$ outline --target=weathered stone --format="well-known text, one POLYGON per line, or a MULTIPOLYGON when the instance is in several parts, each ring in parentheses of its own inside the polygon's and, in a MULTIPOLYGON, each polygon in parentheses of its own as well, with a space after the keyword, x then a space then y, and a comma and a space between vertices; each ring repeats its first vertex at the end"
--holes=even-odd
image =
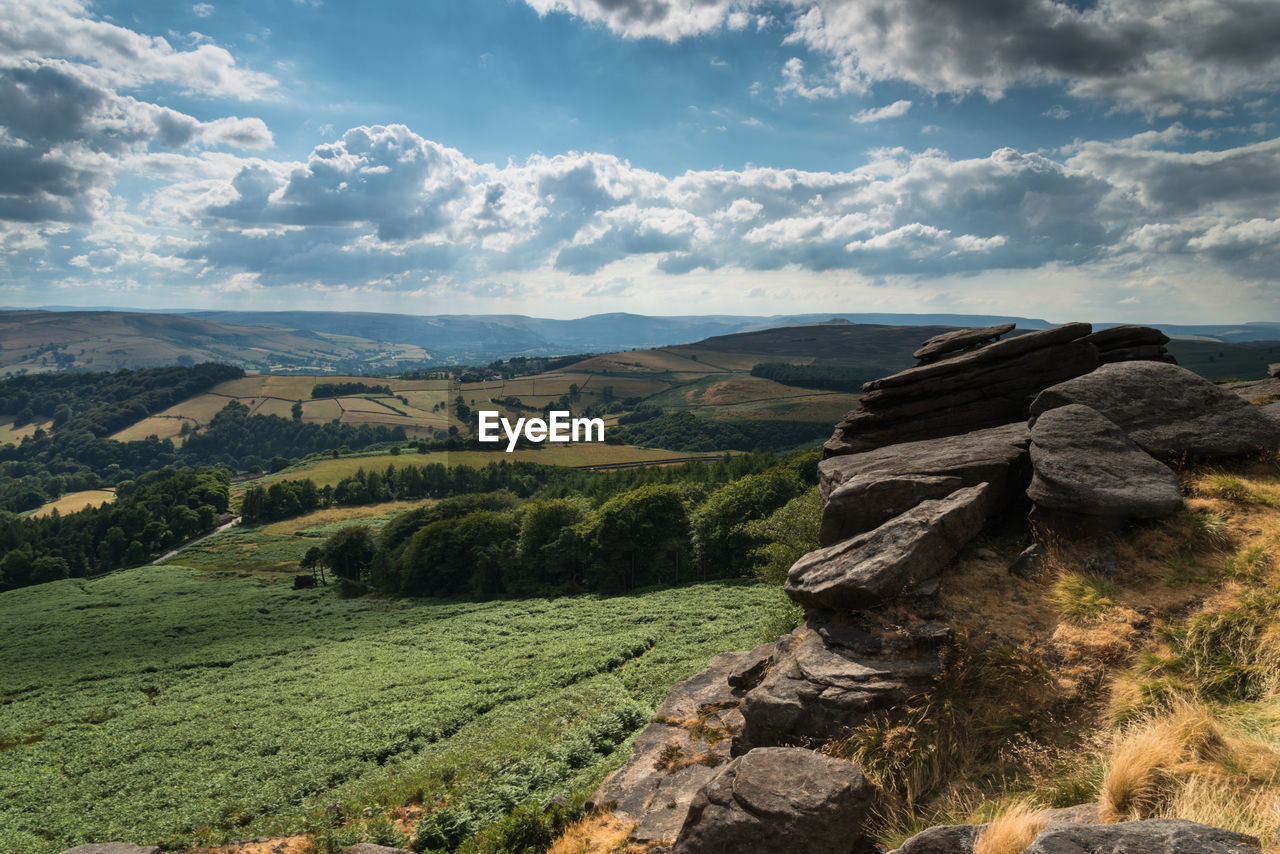
POLYGON ((819 545, 827 546, 873 529, 927 500, 943 498, 967 485, 960 477, 913 474, 894 476, 874 474, 857 476, 846 481, 829 496, 823 511, 819 533, 819 545))
POLYGON ((1166 334, 1152 327, 1126 324, 1109 327, 1096 331, 1082 339, 1093 344, 1101 351, 1152 345, 1160 346, 1168 343, 1170 339, 1166 334))
MULTIPOLYGON (((891 854, 971 854, 978 835, 987 825, 941 825, 926 829, 905 841, 900 848, 891 854)), ((1040 814, 1050 826, 1060 824, 1076 824, 1093 825, 1099 822, 1098 808, 1096 804, 1082 804, 1077 806, 1045 810, 1040 814)))
POLYGON ((824 503, 829 504, 843 485, 855 478, 865 476, 888 478, 915 475, 958 478, 966 487, 986 482, 996 486, 1020 490, 1025 482, 1023 468, 1029 442, 1029 431, 1024 421, 939 439, 895 444, 860 453, 831 457, 820 462, 818 468, 820 493, 824 503))
POLYGON ((760 645, 739 659, 738 663, 732 668, 727 677, 727 683, 733 688, 748 690, 756 686, 774 663, 775 642, 769 642, 760 645))
POLYGON ((928 339, 913 353, 913 357, 922 361, 934 361, 945 354, 964 349, 998 338, 1014 329, 1016 323, 1007 323, 995 326, 963 329, 934 336, 928 339))
POLYGON ((1265 405, 1280 401, 1280 379, 1270 378, 1268 379, 1230 383, 1220 386, 1237 394, 1249 402, 1259 405, 1265 405))
POLYGON ((1280 378, 1280 363, 1268 364, 1268 375, 1273 378, 1280 378))
POLYGON ((1118 426, 1145 451, 1164 460, 1186 456, 1197 458, 1227 457, 1276 448, 1280 443, 1280 425, 1234 394, 1181 367, 1158 362, 1142 361, 1105 364, 1090 374, 1061 383, 1040 393, 1030 408, 1033 419, 1048 411, 1074 403, 1091 407, 1118 426))
POLYGON ((1041 330, 1006 339, 950 359, 908 369, 893 375, 864 384, 863 390, 867 392, 890 387, 908 385, 930 378, 961 373, 976 365, 986 364, 1046 347, 1075 340, 1091 333, 1091 326, 1086 323, 1071 323, 1045 330, 1041 330))
POLYGON ((412 850, 401 848, 390 847, 369 843, 360 843, 344 849, 343 854, 413 854, 412 850))
POLYGON ((729 679, 757 668, 765 670, 760 661, 771 656, 774 644, 765 644, 749 652, 724 653, 714 657, 706 669, 673 687, 655 713, 654 721, 636 737, 628 762, 605 778, 590 800, 591 805, 614 804, 617 815, 637 823, 630 836, 638 842, 670 845, 674 840, 695 793, 714 775, 716 767, 729 761, 732 737, 742 730, 743 718, 738 708, 747 690, 731 687, 729 679), (714 743, 689 731, 694 723, 701 723, 700 732, 718 734, 714 743))
POLYGON ((1163 346, 1157 345, 1145 345, 1136 347, 1120 348, 1099 352, 1099 364, 1105 364, 1117 362, 1146 360, 1166 362, 1172 364, 1177 364, 1175 357, 1171 356, 1163 346))
POLYGON ((1172 514, 1184 506, 1176 473, 1142 450, 1116 425, 1088 406, 1072 404, 1047 411, 1036 418, 1031 429, 1030 456, 1034 473, 1027 495, 1039 506, 1086 515, 1125 518, 1158 518, 1172 514))
POLYGON ((95 843, 82 845, 66 850, 61 854, 160 854, 161 850, 158 846, 141 846, 129 843, 117 842, 108 842, 106 843, 95 843))
POLYGON ((1254 837, 1189 821, 1163 819, 1092 825, 1069 823, 1054 824, 1040 833, 1022 854, 1257 854, 1260 842, 1254 837))
POLYGON ((940 825, 928 828, 909 838, 891 854, 968 854, 972 851, 978 834, 985 825, 940 825))
POLYGON ((1036 580, 1044 570, 1047 556, 1047 551, 1044 546, 1038 543, 1034 543, 1022 551, 1010 564, 1008 568, 1009 574, 1028 580, 1036 580))
POLYGON ((1259 407, 1259 409, 1264 415, 1280 421, 1280 401, 1259 407))
POLYGON ((869 532, 805 555, 790 568, 785 588, 788 597, 808 607, 855 610, 875 606, 895 598, 912 587, 934 578, 983 527, 996 506, 996 489, 985 483, 960 489, 943 499, 925 501, 869 532))
POLYGON ((875 799, 873 789, 855 765, 800 748, 760 748, 744 754, 723 768, 694 799, 671 854, 738 854, 749 851, 758 854, 855 854, 871 847, 862 836, 862 824, 875 799))
POLYGON ((1078 341, 1069 341, 989 362, 972 364, 965 371, 922 378, 907 385, 880 387, 862 396, 859 407, 846 415, 824 447, 824 456, 858 453, 889 445, 955 435, 1026 419, 1031 399, 1045 388, 1092 371, 1098 364, 1098 353, 1093 345, 1078 341))
POLYGON ((929 689, 940 668, 939 648, 952 636, 950 630, 929 623, 914 631, 899 626, 890 642, 864 630, 844 624, 806 623, 776 643, 775 663, 760 684, 747 694, 742 706, 744 729, 734 748, 735 754, 754 747, 822 741, 839 736, 877 711, 895 707, 929 689))

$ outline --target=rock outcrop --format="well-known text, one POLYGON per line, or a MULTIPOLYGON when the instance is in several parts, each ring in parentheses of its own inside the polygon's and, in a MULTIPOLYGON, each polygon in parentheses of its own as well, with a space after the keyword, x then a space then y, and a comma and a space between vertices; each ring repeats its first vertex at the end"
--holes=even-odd
POLYGON ((957 490, 945 498, 925 500, 870 531, 805 555, 790 569, 785 589, 788 596, 804 606, 841 610, 857 610, 878 606, 937 579, 948 563, 979 533, 996 507, 997 489, 986 482, 957 490))
POLYGON ((943 498, 960 488, 986 483, 994 489, 993 501, 1005 502, 1024 487, 1029 475, 1025 467, 1029 435, 1024 421, 939 439, 896 444, 861 453, 830 457, 819 464, 819 490, 824 504, 818 541, 825 547, 874 529, 926 500, 943 498))
POLYGON ((1268 375, 1273 378, 1280 378, 1280 363, 1275 363, 1268 365, 1268 375))
POLYGON ((413 854, 413 852, 407 849, 390 847, 369 843, 360 843, 344 849, 343 854, 413 854))
POLYGON ((755 685, 771 664, 776 644, 769 643, 749 652, 722 653, 713 658, 707 669, 672 688, 654 716, 652 723, 636 737, 630 758, 624 766, 607 776, 590 801, 597 806, 611 805, 618 816, 637 823, 631 837, 639 842, 669 846, 675 839, 695 794, 715 775, 715 768, 729 761, 733 738, 742 731, 742 716, 738 709, 747 690, 755 685))
POLYGON ((875 712, 893 708, 929 689, 940 669, 939 650, 953 635, 948 627, 921 620, 914 626, 893 626, 889 632, 868 615, 828 614, 825 619, 811 619, 776 643, 772 666, 745 698, 742 708, 744 728, 735 745, 735 752, 756 747, 824 741, 841 735, 850 727, 862 723, 875 712))
POLYGON ((873 790, 855 765, 800 748, 759 748, 740 756, 720 770, 694 799, 671 854, 737 854, 750 851, 759 854, 857 854, 872 849, 862 837, 863 820, 873 803, 873 790))
POLYGON ((1088 406, 1072 404, 1047 411, 1035 419, 1031 432, 1030 456, 1034 472, 1027 494, 1037 506, 1063 512, 1106 518, 1159 518, 1175 512, 1183 506, 1179 480, 1174 472, 1142 450, 1116 425, 1088 406))
POLYGON ((161 854, 161 849, 156 846, 141 846, 129 843, 119 842, 84 844, 67 850, 61 854, 161 854))
MULTIPOLYGON (((854 807, 831 806, 845 797, 812 782, 814 755, 805 750, 770 752, 765 748, 811 746, 840 737, 872 716, 911 701, 933 686, 954 631, 938 620, 934 597, 947 566, 984 528, 1035 501, 1034 512, 1111 521, 1164 516, 1182 505, 1177 477, 1158 457, 1239 453, 1280 444, 1280 425, 1249 402, 1169 363, 1163 333, 1143 327, 1116 327, 1094 333, 1087 324, 1070 324, 1006 339, 1009 325, 948 333, 929 340, 915 353, 921 365, 865 385, 866 395, 826 444, 818 475, 823 506, 818 549, 797 560, 788 574, 786 593, 804 608, 805 622, 788 635, 750 651, 717 656, 705 671, 673 688, 651 725, 638 736, 629 763, 608 777, 592 799, 636 823, 633 840, 682 852, 747 851, 848 851, 858 835, 854 807)), ((1226 839, 1183 827, 1152 826, 1142 833, 1103 838, 1071 851, 1180 851, 1184 848, 1118 848, 1122 844, 1183 845, 1192 838, 1213 846, 1226 839)), ((978 828, 933 828, 902 846, 904 854, 970 851, 978 828)), ((1044 547, 1031 546, 1009 568, 1014 574, 1037 576, 1046 565, 1044 547)), ((1089 558, 1097 573, 1115 573, 1115 546, 1104 537, 1089 558)), ((1054 823, 1043 835, 1041 854, 1067 851, 1054 823)), ((822 757, 821 763, 849 779, 862 777, 853 765, 822 757)), ((1090 820, 1088 809, 1050 818, 1053 822, 1090 820)))
POLYGON ((1280 425, 1236 395, 1183 368, 1159 362, 1142 361, 1107 364, 1086 375, 1053 386, 1038 394, 1030 409, 1033 419, 1052 409, 1076 403, 1093 408, 1122 429, 1141 448, 1160 459, 1229 457, 1275 448, 1280 442, 1280 425))
POLYGON ((847 415, 823 449, 826 456, 861 452, 892 444, 966 433, 973 430, 1026 420, 1029 400, 1044 388, 1091 371, 1098 365, 1097 348, 1081 339, 1092 331, 1088 324, 1075 323, 1005 339, 909 369, 864 385, 860 407, 847 415))

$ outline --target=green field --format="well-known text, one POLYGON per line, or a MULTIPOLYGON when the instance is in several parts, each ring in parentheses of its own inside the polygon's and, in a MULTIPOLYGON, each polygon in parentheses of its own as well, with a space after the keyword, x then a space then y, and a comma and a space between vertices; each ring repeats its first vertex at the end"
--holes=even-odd
POLYGON ((700 669, 716 652, 752 645, 780 593, 757 583, 711 584, 611 598, 593 596, 480 603, 336 598, 332 589, 295 591, 282 579, 203 574, 178 565, 127 570, 92 581, 67 580, 0 594, 0 623, 6 627, 0 660, 0 853, 49 854, 86 841, 125 839, 174 847, 303 830, 308 815, 332 803, 397 804, 410 797, 459 805, 479 816, 494 816, 516 804, 587 788, 626 757, 630 736, 641 727, 670 684, 700 669))

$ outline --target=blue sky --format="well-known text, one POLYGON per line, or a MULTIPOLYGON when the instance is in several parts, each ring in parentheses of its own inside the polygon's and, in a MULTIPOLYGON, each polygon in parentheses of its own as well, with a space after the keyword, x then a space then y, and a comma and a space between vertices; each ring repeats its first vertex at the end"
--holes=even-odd
POLYGON ((616 310, 655 314, 898 311, 1020 314, 1059 320, 1234 321, 1280 319, 1280 98, 1280 4, 1272 0, 769 0, 525 0, 106 2, 0 0, 0 304, 377 310, 416 313, 520 313, 561 318, 616 310))

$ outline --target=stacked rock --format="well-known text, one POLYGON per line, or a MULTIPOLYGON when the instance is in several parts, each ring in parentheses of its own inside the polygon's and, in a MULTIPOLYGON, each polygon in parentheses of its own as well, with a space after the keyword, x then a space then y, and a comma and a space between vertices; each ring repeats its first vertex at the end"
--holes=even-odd
POLYGON ((1154 328, 1134 325, 1118 325, 1095 332, 1083 339, 1095 345, 1099 352, 1099 364, 1105 364, 1123 361, 1137 361, 1141 360, 1158 361, 1177 364, 1175 357, 1168 353, 1164 345, 1170 340, 1167 335, 1154 328))
POLYGON ((922 363, 900 373, 864 384, 860 407, 847 415, 823 449, 826 456, 857 453, 892 444, 960 434, 1026 419, 1030 400, 1043 389, 1093 370, 1099 365, 1098 348, 1084 339, 1093 331, 1088 323, 1072 323, 1000 340, 991 340, 1012 330, 1010 325, 948 333, 931 339, 915 353, 922 363))

